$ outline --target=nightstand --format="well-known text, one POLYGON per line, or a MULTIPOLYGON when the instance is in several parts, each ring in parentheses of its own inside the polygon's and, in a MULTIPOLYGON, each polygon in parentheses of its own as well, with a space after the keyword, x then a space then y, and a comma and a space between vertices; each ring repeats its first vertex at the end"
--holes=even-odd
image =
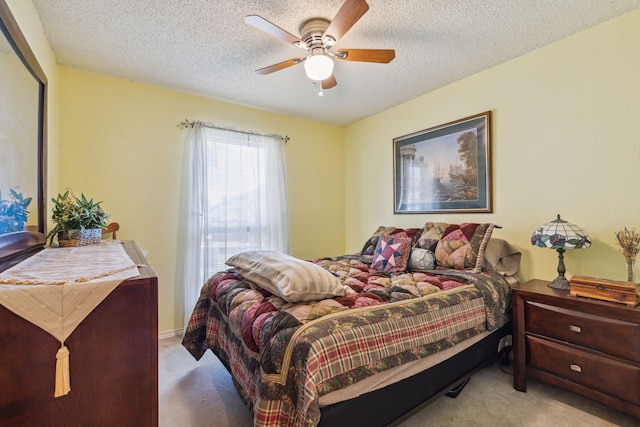
POLYGON ((547 287, 548 281, 532 280, 513 288, 513 339, 514 361, 514 389, 525 392, 527 377, 535 378, 596 400, 602 403, 640 418, 640 306, 634 307, 586 298, 569 296, 569 290, 558 290, 547 287))

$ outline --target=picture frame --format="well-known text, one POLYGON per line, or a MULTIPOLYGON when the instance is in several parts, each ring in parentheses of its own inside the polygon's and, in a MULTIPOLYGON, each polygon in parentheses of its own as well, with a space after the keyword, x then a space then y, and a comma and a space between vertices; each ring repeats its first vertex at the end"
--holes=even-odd
POLYGON ((393 139, 394 209, 394 214, 455 213, 493 213, 492 194, 491 142, 491 111, 486 111, 475 115, 399 137, 393 139))

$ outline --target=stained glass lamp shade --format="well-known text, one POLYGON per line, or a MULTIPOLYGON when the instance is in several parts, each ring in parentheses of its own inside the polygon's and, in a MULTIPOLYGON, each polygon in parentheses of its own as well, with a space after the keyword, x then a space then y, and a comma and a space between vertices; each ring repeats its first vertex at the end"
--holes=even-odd
POLYGON ((563 253, 568 249, 575 249, 586 248, 590 246, 590 239, 586 232, 578 226, 561 219, 559 214, 557 219, 538 227, 531 237, 532 245, 544 248, 549 248, 557 250, 559 258, 558 271, 558 277, 551 282, 549 286, 556 289, 569 289, 569 281, 564 277, 565 270, 563 253))

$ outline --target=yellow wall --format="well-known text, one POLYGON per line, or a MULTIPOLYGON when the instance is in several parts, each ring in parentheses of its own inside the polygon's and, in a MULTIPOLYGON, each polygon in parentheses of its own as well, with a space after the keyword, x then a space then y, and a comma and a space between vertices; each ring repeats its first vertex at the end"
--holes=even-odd
POLYGON ((522 279, 556 277, 557 252, 531 246, 529 238, 537 226, 554 219, 558 213, 565 219, 583 227, 592 237, 590 249, 570 251, 565 254, 567 277, 577 274, 626 280, 625 259, 618 253, 614 233, 624 227, 640 229, 640 54, 640 10, 591 29, 358 122, 345 128, 345 177, 349 187, 346 203, 346 251, 357 250, 378 225, 420 226, 427 221, 470 222, 492 222, 503 226, 493 234, 507 239, 524 252, 520 274, 522 279), (493 114, 493 140, 494 214, 463 214, 393 215, 392 142, 393 138, 488 110, 493 114))
POLYGON ((149 250, 148 259, 159 274, 159 331, 167 331, 182 328, 183 314, 183 295, 176 277, 177 241, 181 238, 177 233, 182 162, 186 131, 178 129, 177 124, 185 119, 205 121, 237 129, 289 135, 290 139, 286 146, 291 227, 292 254, 304 259, 344 253, 344 196, 343 131, 342 127, 271 113, 68 68, 60 67, 60 159, 59 188, 62 192, 66 187, 104 201, 103 206, 121 226, 118 238, 135 240, 140 247, 149 250))

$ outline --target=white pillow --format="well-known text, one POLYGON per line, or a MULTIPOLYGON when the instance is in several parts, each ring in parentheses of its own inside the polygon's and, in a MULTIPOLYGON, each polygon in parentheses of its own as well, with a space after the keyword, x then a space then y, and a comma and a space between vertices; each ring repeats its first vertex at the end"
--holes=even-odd
POLYGON ((339 279, 323 268, 308 261, 301 260, 283 253, 269 250, 257 250, 239 253, 228 259, 226 264, 237 269, 241 277, 278 296, 289 302, 296 302, 316 300, 355 293, 350 287, 342 285, 339 279))
POLYGON ((426 249, 415 247, 411 249, 410 257, 408 264, 408 268, 410 271, 423 270, 433 270, 435 267, 435 257, 434 253, 426 249))

